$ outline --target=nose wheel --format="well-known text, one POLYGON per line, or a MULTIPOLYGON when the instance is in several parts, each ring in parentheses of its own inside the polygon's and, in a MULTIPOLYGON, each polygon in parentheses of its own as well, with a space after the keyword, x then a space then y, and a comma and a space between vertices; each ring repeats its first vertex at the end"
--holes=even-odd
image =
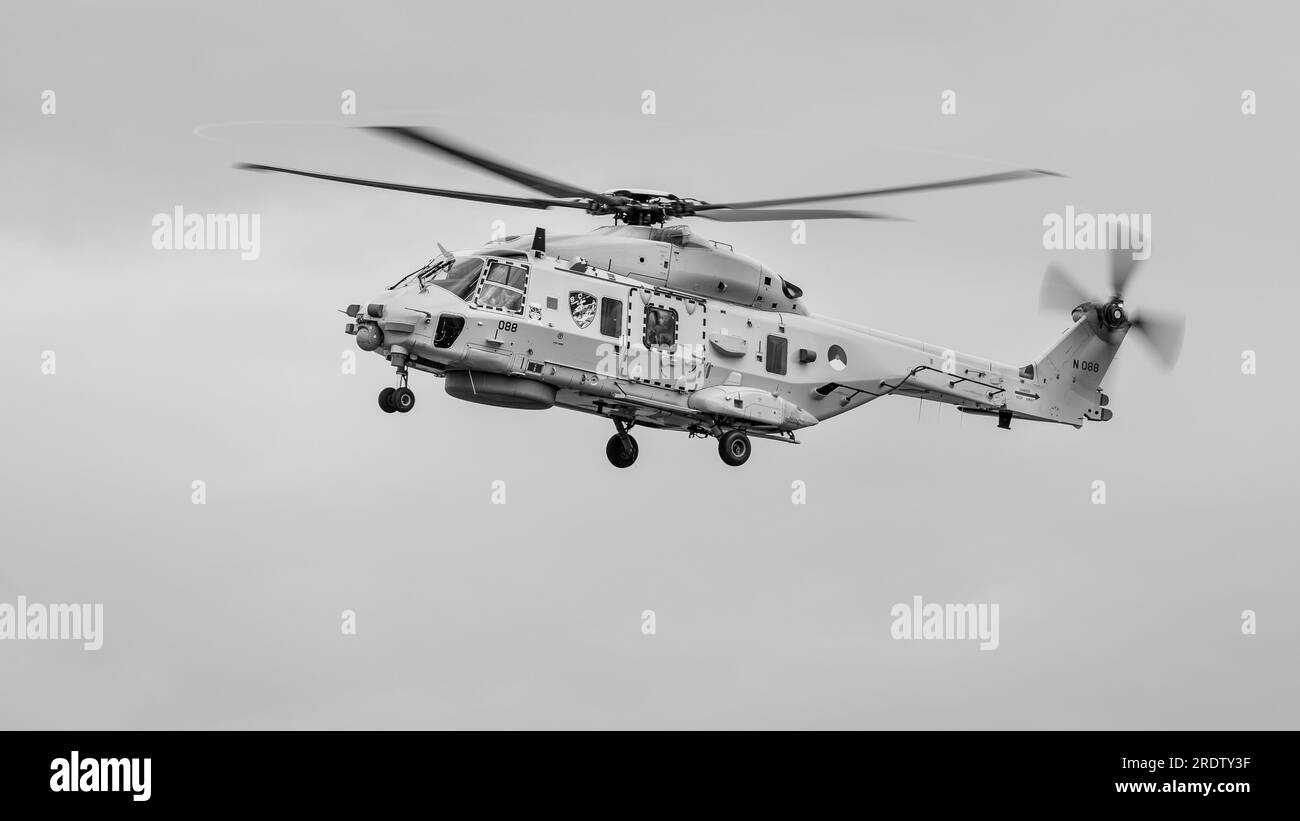
POLYGON ((384 413, 409 413, 415 405, 415 393, 406 385, 407 379, 407 373, 404 368, 398 372, 399 386, 395 388, 391 387, 380 390, 378 397, 378 405, 384 413))

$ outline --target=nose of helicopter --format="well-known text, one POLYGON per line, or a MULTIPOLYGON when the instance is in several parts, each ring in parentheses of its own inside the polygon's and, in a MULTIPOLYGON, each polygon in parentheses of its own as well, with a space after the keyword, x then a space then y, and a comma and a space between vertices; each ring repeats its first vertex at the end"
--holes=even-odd
POLYGON ((439 307, 431 294, 384 291, 362 304, 350 304, 346 312, 355 321, 348 326, 348 332, 355 335, 358 347, 365 351, 374 351, 382 347, 405 346, 418 340, 414 337, 430 333, 426 326, 431 326, 438 313, 439 307))

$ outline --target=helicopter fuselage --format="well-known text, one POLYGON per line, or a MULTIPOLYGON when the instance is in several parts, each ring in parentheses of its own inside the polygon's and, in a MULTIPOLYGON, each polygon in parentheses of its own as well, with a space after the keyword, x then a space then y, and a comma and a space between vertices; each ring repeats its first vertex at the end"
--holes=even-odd
POLYGON ((561 243, 547 242, 547 252, 519 250, 509 240, 450 261, 441 273, 412 274, 365 305, 349 306, 357 321, 347 327, 362 348, 382 354, 402 372, 408 367, 446 377, 446 391, 459 399, 507 407, 540 409, 558 406, 610 417, 622 424, 682 430, 706 436, 737 429, 755 436, 795 441, 794 432, 893 393, 952 404, 969 412, 998 416, 1005 427, 1013 417, 1081 425, 1085 418, 1101 419, 1104 400, 1097 383, 1107 363, 1093 347, 1119 344, 1085 321, 1079 321, 1040 366, 1017 367, 813 314, 799 301, 786 300, 796 311, 737 304, 668 286, 674 264, 670 258, 664 285, 633 278, 592 263, 592 245, 584 246, 586 261, 549 254, 561 243))

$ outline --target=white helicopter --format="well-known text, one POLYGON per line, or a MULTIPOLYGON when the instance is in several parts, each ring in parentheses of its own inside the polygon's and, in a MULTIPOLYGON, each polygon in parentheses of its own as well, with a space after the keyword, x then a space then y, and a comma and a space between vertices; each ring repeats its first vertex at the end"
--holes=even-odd
POLYGON ((947 403, 964 412, 995 417, 1001 429, 1017 419, 1072 425, 1113 417, 1100 383, 1128 331, 1139 331, 1166 368, 1176 361, 1183 334, 1182 318, 1129 313, 1122 296, 1135 268, 1130 254, 1112 254, 1111 297, 1093 300, 1054 265, 1045 274, 1041 298, 1044 307, 1070 311, 1075 324, 1039 358, 1017 367, 815 314, 806 307, 801 289, 754 260, 668 220, 694 216, 724 222, 825 219, 891 219, 873 212, 788 207, 817 202, 1002 182, 1051 174, 1041 170, 1021 170, 908 186, 735 203, 712 203, 663 192, 624 188, 597 193, 526 171, 424 130, 386 126, 377 132, 464 162, 535 190, 544 197, 515 197, 413 186, 244 163, 237 168, 278 172, 350 184, 534 209, 573 208, 615 220, 589 234, 547 238, 544 229, 455 253, 446 250, 363 305, 349 305, 347 330, 361 349, 383 355, 396 369, 397 385, 380 391, 379 406, 387 413, 412 411, 416 396, 407 383, 411 369, 442 377, 448 394, 468 401, 517 409, 569 408, 609 418, 617 428, 605 451, 615 468, 630 467, 640 451, 629 431, 638 426, 717 438, 721 460, 736 467, 750 459, 753 437, 798 444, 795 432, 889 394, 947 403))

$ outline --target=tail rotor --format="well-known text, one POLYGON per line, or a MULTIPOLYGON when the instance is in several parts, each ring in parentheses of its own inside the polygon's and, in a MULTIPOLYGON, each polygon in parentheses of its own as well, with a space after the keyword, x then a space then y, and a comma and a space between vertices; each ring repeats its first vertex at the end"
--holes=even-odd
POLYGON ((1077 319, 1080 312, 1095 312, 1100 327, 1112 331, 1131 329, 1137 333, 1163 369, 1171 370, 1179 358, 1185 330, 1185 317, 1180 314, 1146 311, 1130 312, 1126 309, 1124 293, 1130 284, 1138 266, 1130 251, 1117 249, 1111 252, 1109 275, 1112 295, 1107 299, 1091 299, 1080 285, 1056 263, 1050 263, 1045 273, 1040 292, 1040 308, 1052 311, 1072 311, 1077 319))

